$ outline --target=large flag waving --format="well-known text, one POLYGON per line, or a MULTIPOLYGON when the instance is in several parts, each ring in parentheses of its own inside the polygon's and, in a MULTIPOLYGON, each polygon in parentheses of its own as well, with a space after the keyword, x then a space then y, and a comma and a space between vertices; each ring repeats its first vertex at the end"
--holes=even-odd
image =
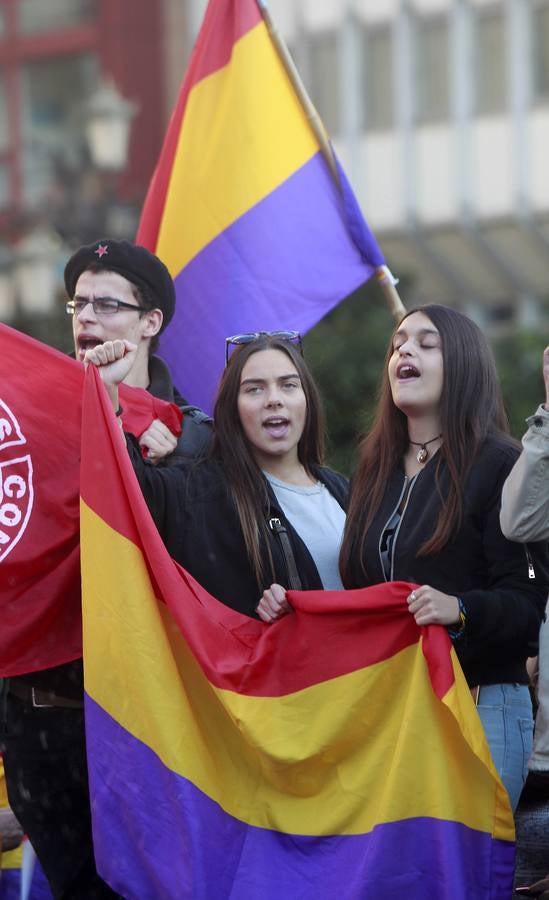
POLYGON ((136 239, 163 259, 176 282, 177 312, 160 345, 180 387, 192 402, 209 409, 223 363, 223 339, 230 334, 260 330, 293 329, 304 332, 340 301, 368 279, 385 260, 362 215, 341 169, 335 182, 306 113, 269 34, 256 0, 210 0, 144 207, 136 239))
POLYGON ((507 794, 495 771, 481 725, 446 631, 438 625, 419 630, 406 608, 408 585, 396 583, 360 591, 292 593, 295 612, 269 627, 221 605, 169 558, 146 508, 96 371, 89 371, 85 387, 81 488, 82 554, 87 738, 96 856, 99 870, 115 890, 134 900, 246 900, 290 898, 341 900, 443 897, 447 900, 499 900, 511 894, 514 856, 513 820, 507 794), (93 477, 98 459, 102 461, 102 486, 93 477))
MULTIPOLYGON (((0 677, 17 675, 54 666, 79 658, 82 652, 80 595, 79 506, 81 401, 84 369, 82 365, 57 351, 0 323, 0 677)), ((121 396, 125 428, 139 436, 154 418, 161 417, 175 432, 179 409, 155 398, 144 390, 123 385, 121 396)), ((101 467, 99 463, 94 470, 97 483, 101 485, 101 467)))

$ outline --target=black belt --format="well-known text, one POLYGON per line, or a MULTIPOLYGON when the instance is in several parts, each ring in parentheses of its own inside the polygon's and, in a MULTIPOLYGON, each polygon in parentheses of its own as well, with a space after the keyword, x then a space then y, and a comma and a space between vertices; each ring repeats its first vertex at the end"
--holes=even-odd
POLYGON ((25 702, 29 703, 36 708, 59 707, 77 709, 83 709, 83 700, 76 699, 60 696, 53 690, 43 690, 32 686, 14 678, 9 680, 8 693, 25 702))

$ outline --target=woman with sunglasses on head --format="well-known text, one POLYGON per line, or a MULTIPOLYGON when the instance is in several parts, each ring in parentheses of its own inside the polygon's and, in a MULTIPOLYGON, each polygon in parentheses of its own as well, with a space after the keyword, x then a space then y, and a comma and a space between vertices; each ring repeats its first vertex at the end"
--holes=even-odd
POLYGON ((418 625, 440 624, 447 628, 469 684, 478 696, 478 709, 496 765, 515 809, 526 774, 533 727, 526 661, 535 651, 549 583, 549 559, 545 544, 520 545, 507 540, 500 531, 499 516, 502 486, 519 452, 516 442, 510 437, 494 360, 481 330, 463 314, 443 306, 431 305, 409 312, 398 325, 388 348, 375 424, 361 445, 357 469, 352 481, 348 514, 339 567, 346 589, 399 580, 418 584, 408 595, 408 607, 418 625))
MULTIPOLYGON (((296 332, 243 334, 227 339, 227 365, 220 383, 214 411, 215 433, 212 451, 208 459, 159 470, 143 461, 136 442, 128 436, 129 452, 146 500, 171 556, 188 570, 213 596, 242 613, 271 622, 288 610, 285 588, 317 589, 342 587, 338 570, 338 555, 344 526, 347 479, 322 465, 324 452, 324 426, 319 394, 300 350, 302 341, 296 332)), ((132 367, 133 346, 121 341, 94 348, 86 354, 86 362, 97 365, 109 391, 114 408, 118 409, 118 385, 132 367)))

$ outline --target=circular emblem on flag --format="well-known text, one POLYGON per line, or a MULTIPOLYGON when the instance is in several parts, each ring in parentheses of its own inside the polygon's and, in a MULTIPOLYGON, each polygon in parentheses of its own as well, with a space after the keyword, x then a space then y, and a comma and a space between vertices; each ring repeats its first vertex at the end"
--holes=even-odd
POLYGON ((26 451, 27 443, 16 417, 6 404, 0 398, 0 563, 4 560, 17 544, 23 535, 29 521, 33 505, 34 494, 33 489, 33 470, 31 455, 26 451))

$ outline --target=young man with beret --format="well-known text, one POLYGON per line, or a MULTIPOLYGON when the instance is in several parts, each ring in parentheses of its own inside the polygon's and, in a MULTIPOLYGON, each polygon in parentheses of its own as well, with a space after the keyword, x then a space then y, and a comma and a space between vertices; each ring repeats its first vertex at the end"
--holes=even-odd
POLYGON ((86 350, 106 340, 125 338, 137 344, 137 362, 126 382, 132 386, 144 388, 156 397, 177 404, 184 413, 183 431, 178 443, 164 424, 158 420, 141 436, 140 443, 148 449, 148 457, 155 462, 175 451, 175 455, 200 456, 209 450, 212 434, 212 420, 196 407, 188 405, 173 384, 168 367, 154 352, 159 336, 172 319, 175 308, 175 289, 168 270, 161 260, 144 248, 124 240, 118 241, 105 239, 78 249, 69 260, 64 273, 65 286, 69 299, 66 310, 72 314, 75 357, 82 362, 86 350))
MULTIPOLYGON (((4 763, 10 804, 35 849, 56 898, 67 900, 96 900, 117 896, 97 874, 94 860, 84 735, 82 659, 63 665, 9 679, 4 699, 6 728, 4 743, 4 763)), ((159 335, 172 318, 175 304, 174 284, 165 265, 146 249, 128 242, 105 239, 77 250, 65 266, 65 284, 69 299, 66 307, 72 318, 76 360, 82 361, 87 349, 105 341, 123 337, 137 344, 138 359, 127 381, 131 386, 145 388, 156 397, 178 404, 184 412, 183 432, 178 441, 160 420, 155 420, 139 438, 153 463, 170 464, 178 455, 199 456, 207 452, 212 436, 211 419, 196 408, 187 406, 173 384, 168 368, 153 352, 159 335)))

